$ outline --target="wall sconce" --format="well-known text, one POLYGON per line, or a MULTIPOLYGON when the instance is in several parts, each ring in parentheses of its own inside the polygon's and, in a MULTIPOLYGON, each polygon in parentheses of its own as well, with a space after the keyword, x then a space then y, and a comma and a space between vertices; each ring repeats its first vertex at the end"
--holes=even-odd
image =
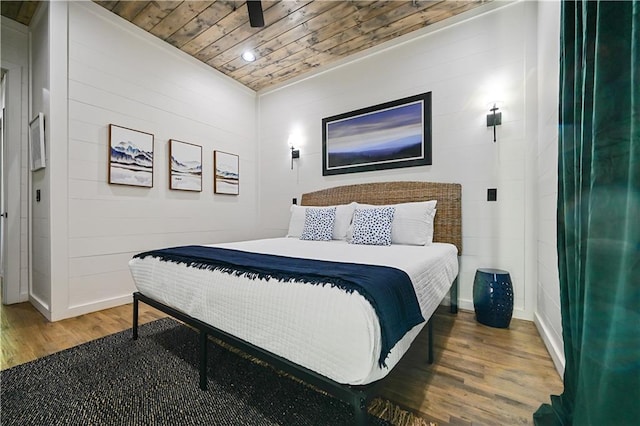
POLYGON ((502 113, 497 111, 499 110, 498 105, 497 107, 498 102, 494 102, 489 110, 493 113, 487 114, 487 127, 493 126, 494 140, 492 141, 496 142, 496 126, 501 125, 501 121, 502 113))
POLYGON ((293 161, 294 159, 298 159, 300 155, 300 151, 292 146, 290 146, 291 152, 291 168, 293 171, 293 161))

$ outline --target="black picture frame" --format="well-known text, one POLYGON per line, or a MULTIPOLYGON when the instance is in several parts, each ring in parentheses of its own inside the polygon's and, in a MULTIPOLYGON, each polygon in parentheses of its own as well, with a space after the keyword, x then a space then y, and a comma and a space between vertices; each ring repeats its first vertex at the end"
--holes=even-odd
POLYGON ((431 97, 432 91, 408 97, 329 117, 322 119, 322 132, 323 176, 387 169, 432 165, 432 151, 431 118, 432 112, 431 97))

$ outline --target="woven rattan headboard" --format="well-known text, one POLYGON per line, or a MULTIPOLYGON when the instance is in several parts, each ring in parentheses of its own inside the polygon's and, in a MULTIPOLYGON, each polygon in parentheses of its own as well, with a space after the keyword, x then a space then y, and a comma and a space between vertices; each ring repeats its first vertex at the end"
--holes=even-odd
POLYGON ((323 206, 345 204, 353 201, 377 205, 424 201, 437 200, 437 212, 434 225, 434 241, 454 244, 458 249, 458 255, 462 254, 461 215, 461 184, 408 181, 359 184, 335 187, 303 194, 301 200, 301 205, 314 206, 323 206))

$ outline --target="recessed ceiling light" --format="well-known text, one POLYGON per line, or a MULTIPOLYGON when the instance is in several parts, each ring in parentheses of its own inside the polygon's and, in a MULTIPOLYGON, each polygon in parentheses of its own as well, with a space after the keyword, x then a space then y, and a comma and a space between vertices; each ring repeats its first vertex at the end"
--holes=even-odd
POLYGON ((245 61, 250 62, 251 62, 255 61, 256 57, 254 53, 250 51, 245 51, 242 55, 242 57, 245 61))

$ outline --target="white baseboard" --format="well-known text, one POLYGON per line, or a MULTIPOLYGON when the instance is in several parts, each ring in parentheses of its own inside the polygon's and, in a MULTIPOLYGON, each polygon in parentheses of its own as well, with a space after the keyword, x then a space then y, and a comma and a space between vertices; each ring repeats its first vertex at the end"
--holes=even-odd
POLYGON ((38 298, 30 294, 29 298, 29 302, 49 321, 52 321, 51 317, 51 313, 49 307, 49 305, 45 303, 38 298))
POLYGON ((565 363, 564 350, 556 345, 553 339, 550 337, 551 335, 549 328, 536 312, 534 315, 534 323, 551 357, 555 367, 561 378, 563 377, 564 373, 565 363))
POLYGON ((133 301, 131 292, 129 294, 112 298, 89 303, 80 305, 70 306, 63 312, 54 314, 50 320, 51 321, 56 321, 81 315, 131 303, 133 301))
POLYGON ((459 298, 458 302, 458 306, 461 310, 462 309, 474 312, 474 309, 473 300, 467 300, 459 298))

